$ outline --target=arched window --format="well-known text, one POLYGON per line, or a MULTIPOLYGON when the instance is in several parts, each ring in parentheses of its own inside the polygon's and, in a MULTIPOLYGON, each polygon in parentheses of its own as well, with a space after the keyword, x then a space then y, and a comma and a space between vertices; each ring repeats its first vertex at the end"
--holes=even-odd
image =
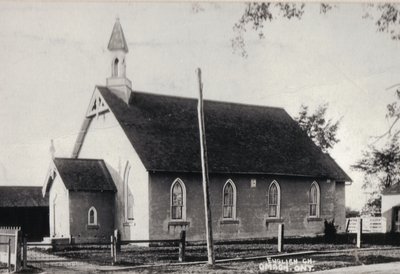
POLYGON ((314 181, 311 185, 309 195, 309 216, 312 217, 319 217, 320 213, 320 190, 319 185, 315 182, 314 181))
POLYGON ((280 216, 280 189, 279 184, 275 181, 273 181, 270 185, 268 191, 268 216, 271 218, 279 218, 280 216))
POLYGON ((130 165, 128 161, 126 164, 124 175, 124 199, 125 217, 125 221, 130 221, 134 220, 134 197, 130 186, 129 185, 129 178, 131 166, 130 165))
POLYGON ((97 212, 95 208, 96 207, 91 207, 88 212, 88 225, 97 225, 97 212))
POLYGON ((223 218, 226 219, 235 219, 236 217, 236 189, 235 185, 232 180, 229 179, 225 184, 223 188, 223 218))
POLYGON ((173 183, 171 187, 171 219, 178 220, 185 220, 186 218, 186 190, 183 181, 178 178, 173 183))
POLYGON ((119 62, 118 58, 115 58, 114 62, 113 63, 112 76, 117 77, 118 77, 119 73, 118 72, 118 68, 119 62))

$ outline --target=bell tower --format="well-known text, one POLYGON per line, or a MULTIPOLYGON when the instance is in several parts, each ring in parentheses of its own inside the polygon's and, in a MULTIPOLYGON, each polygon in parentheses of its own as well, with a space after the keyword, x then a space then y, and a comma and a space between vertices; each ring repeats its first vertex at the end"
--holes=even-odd
POLYGON ((111 55, 111 76, 107 80, 107 87, 128 104, 132 93, 132 84, 130 80, 126 77, 126 55, 129 51, 128 48, 119 18, 117 18, 113 28, 111 36, 108 45, 108 49, 111 55))

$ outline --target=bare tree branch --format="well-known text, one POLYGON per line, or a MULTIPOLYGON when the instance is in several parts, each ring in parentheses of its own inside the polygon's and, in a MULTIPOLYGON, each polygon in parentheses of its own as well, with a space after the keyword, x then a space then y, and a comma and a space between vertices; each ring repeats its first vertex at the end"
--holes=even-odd
MULTIPOLYGON (((294 18, 301 19, 305 11, 305 3, 271 2, 253 2, 246 4, 243 14, 233 28, 234 36, 231 40, 232 48, 234 53, 238 53, 244 57, 248 56, 246 49, 246 41, 244 37, 248 27, 251 27, 258 35, 261 40, 265 35, 263 30, 264 24, 280 17, 283 18, 290 19, 294 18)), ((393 40, 400 40, 400 4, 396 3, 388 3, 370 4, 364 4, 367 10, 361 18, 364 19, 372 19, 375 23, 378 32, 388 32, 393 40)), ((326 3, 320 3, 320 14, 325 14, 339 6, 326 3)))

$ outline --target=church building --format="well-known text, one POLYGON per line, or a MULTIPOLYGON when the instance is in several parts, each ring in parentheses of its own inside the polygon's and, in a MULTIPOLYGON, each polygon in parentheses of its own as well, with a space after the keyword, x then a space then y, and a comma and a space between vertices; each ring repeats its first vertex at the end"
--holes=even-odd
MULTIPOLYGON (((205 226, 199 135, 196 99, 161 95, 136 90, 126 75, 128 47, 120 22, 116 20, 108 46, 111 57, 109 65, 112 70, 105 86, 96 85, 70 158, 53 158, 42 193, 49 198, 50 214, 50 236, 54 238, 66 238, 82 241, 108 239, 114 229, 118 229, 123 240, 177 239, 181 230, 186 230, 187 240, 205 240, 205 226)), ((209 187, 211 204, 214 239, 236 239, 266 237, 276 237, 278 224, 285 223, 285 234, 290 236, 315 235, 323 233, 325 219, 330 221, 334 219, 339 231, 343 231, 345 223, 345 184, 352 181, 349 177, 328 154, 321 151, 283 108, 204 100, 204 109, 210 183, 209 187)))

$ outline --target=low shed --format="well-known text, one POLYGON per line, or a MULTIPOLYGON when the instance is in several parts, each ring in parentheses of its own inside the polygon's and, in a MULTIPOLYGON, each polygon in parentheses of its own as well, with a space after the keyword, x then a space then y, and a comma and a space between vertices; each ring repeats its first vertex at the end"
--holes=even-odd
POLYGON ((27 235, 29 241, 38 241, 49 236, 49 209, 48 198, 43 198, 41 187, 21 186, 0 186, 0 226, 17 226, 21 227, 23 234, 27 235))

